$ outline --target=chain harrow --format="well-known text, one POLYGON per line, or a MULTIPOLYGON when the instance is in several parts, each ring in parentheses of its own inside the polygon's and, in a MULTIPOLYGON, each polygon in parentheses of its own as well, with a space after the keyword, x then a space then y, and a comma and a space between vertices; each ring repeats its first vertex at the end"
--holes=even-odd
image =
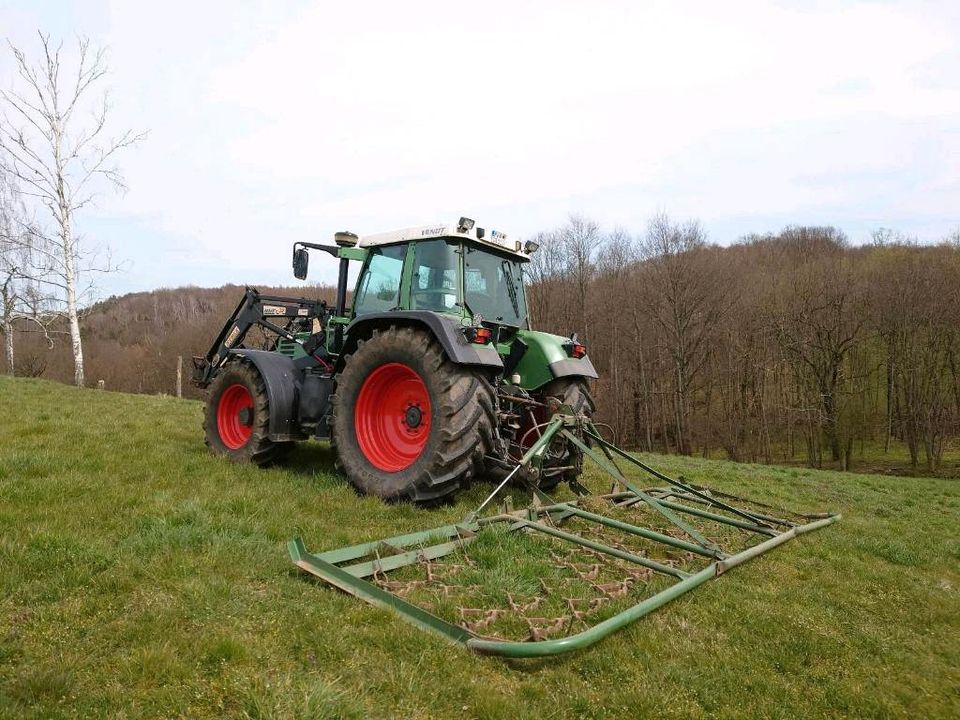
POLYGON ((457 524, 314 554, 308 553, 299 537, 288 544, 291 557, 299 567, 370 603, 393 610, 412 623, 480 653, 519 658, 554 655, 590 645, 688 591, 797 536, 836 522, 840 514, 800 514, 666 476, 604 439, 594 423, 562 405, 539 430, 539 438, 522 453, 517 465, 477 508, 457 524), (543 492, 538 483, 552 445, 566 441, 613 478, 609 493, 593 494, 576 480, 569 484, 576 498, 558 503, 543 492), (497 529, 547 542, 516 575, 523 589, 483 586, 481 556, 472 544, 497 529), (480 517, 514 475, 528 484, 534 501, 524 510, 513 510, 508 497, 501 512, 480 517), (619 462, 659 479, 665 485, 646 489, 623 473, 619 462), (500 607, 477 607, 477 597, 499 598, 500 607), (416 577, 391 577, 389 573, 403 569, 416 577), (522 635, 521 639, 502 639, 509 635, 522 635))

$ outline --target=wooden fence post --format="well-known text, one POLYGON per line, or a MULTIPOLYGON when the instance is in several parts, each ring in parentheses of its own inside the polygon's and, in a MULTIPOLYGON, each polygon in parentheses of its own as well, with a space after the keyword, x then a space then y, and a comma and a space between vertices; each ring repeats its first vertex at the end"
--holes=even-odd
POLYGON ((177 363, 176 378, 176 395, 178 399, 182 397, 182 372, 183 360, 182 355, 178 355, 177 363))

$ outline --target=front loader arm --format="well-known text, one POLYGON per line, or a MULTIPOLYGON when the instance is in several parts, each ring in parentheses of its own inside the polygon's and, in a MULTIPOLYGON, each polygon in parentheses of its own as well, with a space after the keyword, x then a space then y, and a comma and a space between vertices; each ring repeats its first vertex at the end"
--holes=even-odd
POLYGON ((251 327, 258 326, 269 333, 300 344, 308 350, 307 355, 314 356, 323 343, 307 341, 302 343, 289 327, 293 321, 311 321, 318 319, 324 325, 328 311, 326 302, 321 300, 262 295, 256 289, 247 287, 242 299, 219 333, 205 356, 193 357, 194 368, 192 382, 199 387, 205 387, 210 384, 233 350, 243 347, 243 342, 251 327), (270 319, 284 320, 284 327, 275 323, 270 319))

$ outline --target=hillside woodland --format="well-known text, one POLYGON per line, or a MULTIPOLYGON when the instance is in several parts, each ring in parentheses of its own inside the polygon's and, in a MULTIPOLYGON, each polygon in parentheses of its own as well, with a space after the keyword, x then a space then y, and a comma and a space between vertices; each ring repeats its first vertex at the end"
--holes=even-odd
MULTIPOLYGON (((677 223, 658 215, 639 238, 619 229, 605 234, 595 222, 573 216, 565 226, 538 236, 541 247, 529 265, 529 301, 533 327, 566 335, 575 332, 585 343, 601 377, 594 387, 599 417, 624 445, 646 451, 722 455, 737 461, 777 462, 791 460, 846 469, 869 448, 906 447, 911 467, 935 473, 960 435, 960 242, 921 246, 889 232, 877 233, 873 245, 853 246, 833 227, 790 227, 777 234, 749 236, 727 247, 710 244, 698 222, 677 223)), ((82 317, 89 384, 102 380, 106 389, 149 394, 174 392, 177 356, 185 358, 184 396, 200 397, 187 380, 190 356, 203 354, 244 291, 233 285, 212 289, 186 287, 112 297, 87 308, 82 317)), ((16 374, 71 381, 73 370, 68 343, 56 339, 53 349, 25 323, 16 333, 16 374)), ((260 288, 267 292, 333 299, 334 288, 260 288)))

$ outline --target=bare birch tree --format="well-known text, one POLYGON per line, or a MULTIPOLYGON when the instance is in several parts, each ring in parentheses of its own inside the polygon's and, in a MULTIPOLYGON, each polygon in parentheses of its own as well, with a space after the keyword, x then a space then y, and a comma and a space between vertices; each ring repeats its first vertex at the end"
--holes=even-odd
POLYGON ((17 73, 18 87, 0 92, 4 107, 0 120, 0 166, 20 182, 22 193, 41 205, 49 213, 53 230, 48 238, 50 245, 39 249, 47 286, 55 288, 63 304, 70 334, 74 363, 74 381, 79 387, 84 385, 83 351, 79 321, 79 309, 92 274, 111 270, 110 262, 98 264, 96 254, 81 246, 81 238, 76 232, 76 214, 92 202, 99 185, 104 182, 116 189, 124 189, 124 180, 114 162, 117 153, 143 137, 129 130, 109 138, 106 131, 109 106, 107 93, 99 91, 107 72, 104 49, 92 50, 88 39, 78 39, 76 59, 72 70, 63 69, 61 65, 62 44, 53 44, 49 36, 39 33, 42 52, 39 62, 33 62, 21 48, 11 45, 17 73), (89 110, 91 114, 85 123, 82 116, 89 110))
POLYGON ((52 348, 52 330, 50 326, 55 319, 54 315, 48 312, 42 288, 42 271, 38 271, 36 260, 39 238, 29 221, 26 210, 13 179, 0 170, 0 332, 4 339, 4 353, 6 372, 11 375, 15 374, 14 334, 17 326, 22 330, 26 323, 35 331, 43 333, 52 348))

